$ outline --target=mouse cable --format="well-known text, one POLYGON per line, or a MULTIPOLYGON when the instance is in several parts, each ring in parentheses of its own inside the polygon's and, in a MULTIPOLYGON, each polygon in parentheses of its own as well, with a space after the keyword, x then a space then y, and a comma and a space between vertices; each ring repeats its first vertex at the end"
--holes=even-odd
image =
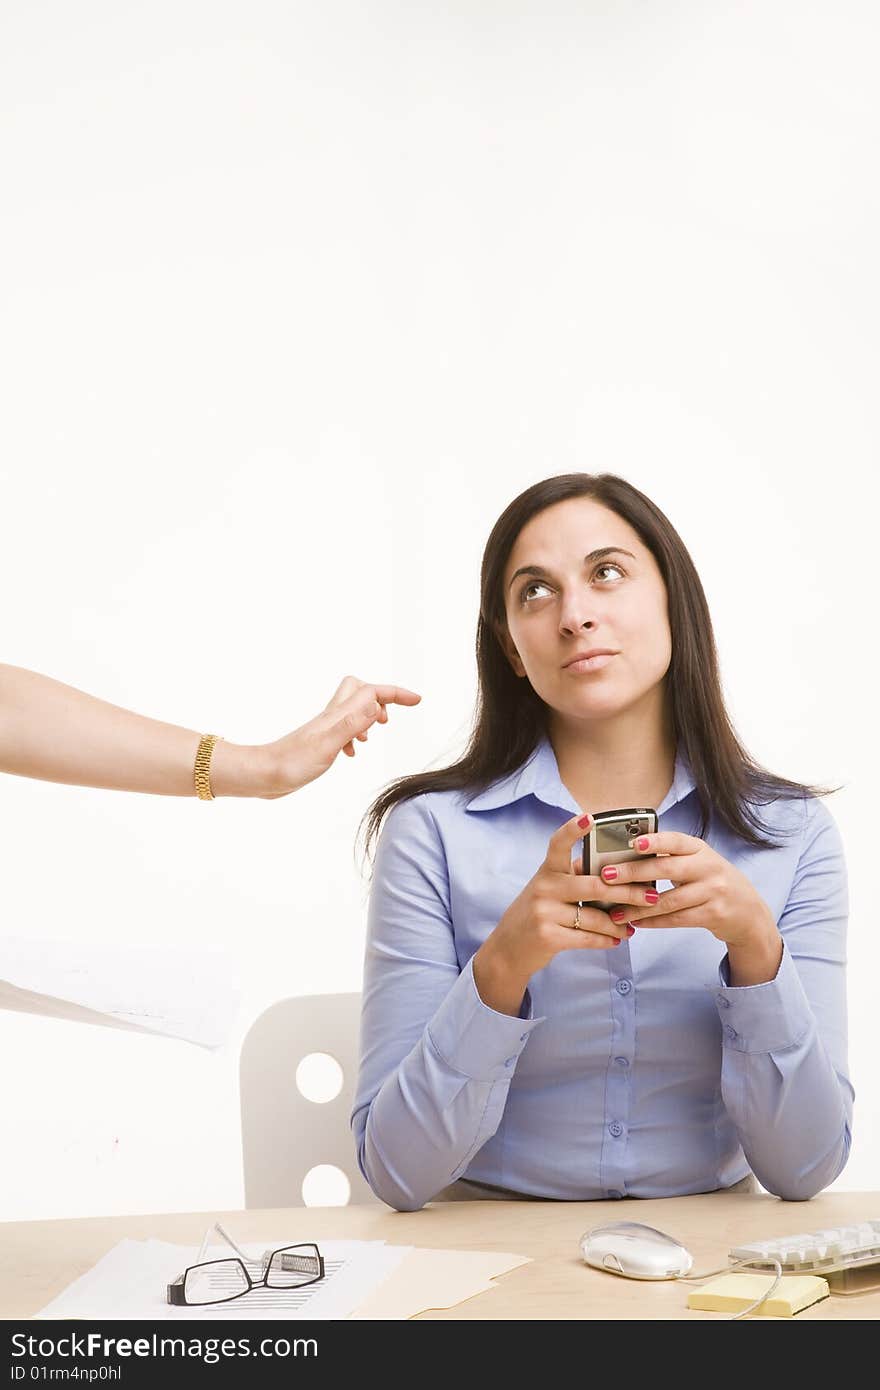
MULTIPOLYGON (((730 1316, 727 1320, 737 1320, 745 1317, 759 1308, 768 1300, 778 1287, 782 1277, 782 1268, 780 1262, 776 1259, 772 1259, 776 1276, 773 1282, 764 1294, 744 1309, 730 1316)), ((682 1275, 676 1276, 679 1281, 686 1282, 700 1282, 709 1278, 750 1265, 761 1264, 761 1261, 754 1259, 743 1259, 726 1265, 718 1269, 701 1273, 697 1275, 682 1275)))

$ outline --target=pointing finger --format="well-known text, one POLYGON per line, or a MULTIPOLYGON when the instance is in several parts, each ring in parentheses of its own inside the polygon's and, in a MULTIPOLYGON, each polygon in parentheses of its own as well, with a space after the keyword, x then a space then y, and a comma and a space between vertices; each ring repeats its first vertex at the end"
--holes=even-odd
POLYGON ((372 687, 376 699, 383 705, 392 703, 411 706, 419 703, 421 699, 420 695, 405 688, 388 685, 377 685, 372 687))

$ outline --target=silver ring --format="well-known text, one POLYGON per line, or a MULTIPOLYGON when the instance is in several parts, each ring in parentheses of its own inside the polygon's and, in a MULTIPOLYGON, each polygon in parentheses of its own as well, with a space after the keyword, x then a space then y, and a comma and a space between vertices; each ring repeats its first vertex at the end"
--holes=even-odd
POLYGON ((576 904, 575 918, 574 921, 574 929, 580 929, 580 919, 581 901, 576 904))

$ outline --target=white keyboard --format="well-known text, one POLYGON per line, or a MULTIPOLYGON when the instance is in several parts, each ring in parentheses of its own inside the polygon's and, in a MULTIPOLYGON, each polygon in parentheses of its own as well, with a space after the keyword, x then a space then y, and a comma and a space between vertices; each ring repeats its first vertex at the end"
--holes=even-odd
POLYGON ((731 1249, 729 1255, 730 1260, 748 1260, 757 1262, 751 1267, 773 1269, 773 1259, 779 1260, 783 1273, 822 1274, 834 1271, 848 1270, 880 1261, 880 1219, 873 1219, 854 1225, 796 1234, 752 1243, 731 1249))

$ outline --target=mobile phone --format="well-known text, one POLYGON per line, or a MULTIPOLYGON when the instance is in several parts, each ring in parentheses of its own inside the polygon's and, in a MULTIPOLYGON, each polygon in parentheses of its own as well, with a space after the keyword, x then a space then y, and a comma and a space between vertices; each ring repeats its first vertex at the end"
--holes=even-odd
MULTIPOLYGON (((589 832, 583 839, 582 874, 600 877, 603 866, 638 859, 644 857, 635 849, 629 847, 628 841, 640 835, 656 833, 658 824, 658 814, 655 809, 642 807, 617 809, 596 813, 589 832)), ((581 905, 608 912, 616 905, 612 902, 588 901, 581 905)), ((656 880, 644 881, 652 886, 656 890, 656 880)))

